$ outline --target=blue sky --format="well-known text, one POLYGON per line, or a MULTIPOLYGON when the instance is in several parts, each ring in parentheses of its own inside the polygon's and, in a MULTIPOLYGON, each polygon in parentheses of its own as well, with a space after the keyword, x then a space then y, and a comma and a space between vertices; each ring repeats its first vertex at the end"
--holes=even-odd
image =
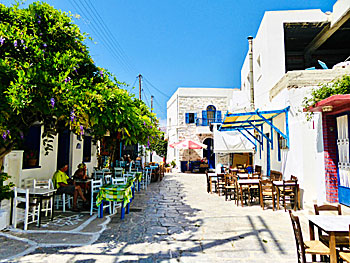
MULTIPOLYGON (((151 94, 155 96, 154 107, 157 116, 164 120, 166 116, 166 102, 179 86, 191 87, 217 87, 240 88, 240 70, 248 48, 247 35, 255 36, 262 18, 265 11, 280 10, 319 9, 323 11, 331 11, 336 0, 296 0, 290 1, 282 0, 93 0, 47 0, 46 2, 61 10, 79 14, 81 18, 74 20, 84 32, 90 33, 96 43, 88 41, 92 57, 99 66, 106 68, 117 76, 118 80, 137 86, 136 77, 140 72, 144 77, 142 97, 149 106, 151 94), (108 29, 100 25, 102 20, 108 29)), ((14 0, 0 0, 0 2, 8 5, 14 0)), ((132 91, 138 94, 138 88, 132 91)), ((26 2, 32 4, 32 0, 26 2)))

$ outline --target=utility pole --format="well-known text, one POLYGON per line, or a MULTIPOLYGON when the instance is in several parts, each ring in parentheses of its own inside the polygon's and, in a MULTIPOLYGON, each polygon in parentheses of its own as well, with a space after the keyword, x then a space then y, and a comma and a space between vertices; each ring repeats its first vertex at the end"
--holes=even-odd
POLYGON ((141 83, 142 75, 140 74, 138 75, 139 81, 139 100, 141 100, 141 83))
POLYGON ((153 100, 154 96, 152 94, 151 96, 151 112, 153 112, 153 100))

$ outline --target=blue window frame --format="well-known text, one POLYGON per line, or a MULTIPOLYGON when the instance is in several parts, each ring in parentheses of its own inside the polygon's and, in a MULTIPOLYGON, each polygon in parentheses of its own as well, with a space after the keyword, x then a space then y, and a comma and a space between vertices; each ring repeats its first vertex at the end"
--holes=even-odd
POLYGON ((277 149, 278 153, 276 154, 278 154, 277 158, 280 163, 281 160, 281 156, 280 141, 280 135, 281 134, 277 133, 277 149))

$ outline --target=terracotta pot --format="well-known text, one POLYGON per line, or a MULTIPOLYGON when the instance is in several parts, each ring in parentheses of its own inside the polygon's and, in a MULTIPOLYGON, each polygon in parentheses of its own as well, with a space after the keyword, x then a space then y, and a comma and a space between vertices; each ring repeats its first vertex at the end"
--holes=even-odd
POLYGON ((37 162, 37 159, 28 159, 28 166, 32 167, 36 166, 37 162))

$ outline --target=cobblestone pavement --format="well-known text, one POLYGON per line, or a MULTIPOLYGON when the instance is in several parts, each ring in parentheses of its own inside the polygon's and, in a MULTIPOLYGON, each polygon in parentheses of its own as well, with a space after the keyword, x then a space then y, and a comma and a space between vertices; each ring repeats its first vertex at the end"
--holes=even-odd
POLYGON ((227 201, 215 194, 207 194, 205 175, 180 174, 166 175, 162 182, 152 183, 147 190, 137 194, 133 203, 130 214, 123 220, 119 220, 119 215, 113 216, 106 229, 95 243, 81 247, 55 248, 38 248, 32 254, 19 258, 16 262, 145 262, 296 262, 296 255, 294 238, 288 213, 283 210, 273 212, 271 208, 263 211, 259 206, 243 207, 237 207, 233 201, 227 201))

